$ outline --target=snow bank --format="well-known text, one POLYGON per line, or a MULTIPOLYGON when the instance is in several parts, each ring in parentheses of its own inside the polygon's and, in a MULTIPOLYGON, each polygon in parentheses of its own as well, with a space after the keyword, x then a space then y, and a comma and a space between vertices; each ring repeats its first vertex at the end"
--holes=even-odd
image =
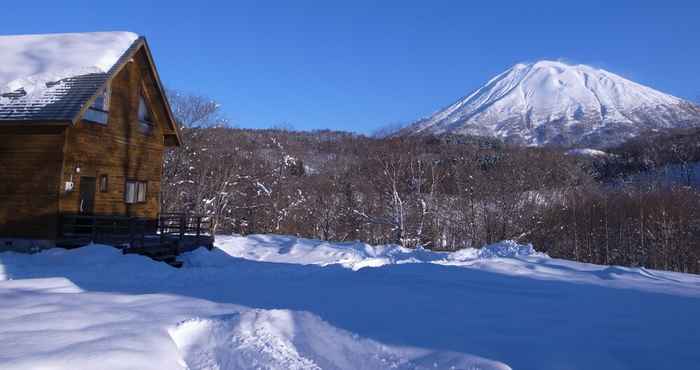
POLYGON ((169 338, 165 329, 167 322, 183 315, 187 306, 195 307, 201 314, 212 310, 214 305, 205 301, 191 302, 194 300, 162 295, 140 295, 112 294, 85 292, 64 278, 7 281, 0 283, 0 366, 3 370, 30 369, 183 369, 177 348, 169 338))
POLYGON ((218 237, 215 250, 200 249, 181 256, 186 264, 179 270, 138 255, 123 255, 112 247, 95 245, 73 250, 55 249, 34 254, 0 253, 0 369, 208 369, 386 369, 466 368, 471 369, 623 369, 696 368, 700 358, 695 348, 700 339, 700 322, 694 319, 700 311, 700 276, 625 267, 592 265, 550 258, 528 246, 506 241, 483 248, 446 253, 353 243, 328 243, 285 236, 259 235, 247 237, 218 237))
POLYGON ((266 369, 414 369, 441 368, 510 369, 507 365, 464 354, 389 346, 336 328, 310 313, 285 310, 269 310, 249 309, 235 305, 217 304, 184 296, 153 294, 142 295, 86 292, 64 278, 13 280, 0 283, 0 366, 3 370, 46 369, 101 369, 145 370, 176 369, 201 370, 266 369))
POLYGON ((75 33, 31 35, 0 36, 0 51, 2 58, 0 65, 0 94, 16 91, 23 88, 28 96, 40 94, 43 90, 47 89, 46 83, 53 82, 69 77, 91 73, 104 73, 109 71, 117 61, 139 36, 135 33, 127 32, 96 32, 92 33, 75 33))
POLYGON ((240 313, 208 318, 193 318, 180 323, 169 332, 182 352, 190 370, 219 369, 222 365, 227 369, 245 369, 249 368, 268 369, 431 369, 437 368, 484 369, 511 369, 503 364, 468 355, 447 352, 443 353, 415 348, 388 346, 336 328, 308 313, 295 313, 284 310, 251 310, 240 313))
MULTIPOLYGON (((634 288, 657 292, 672 292, 682 295, 700 295, 700 290, 687 290, 686 282, 700 289, 700 279, 693 275, 648 270, 643 268, 631 268, 615 266, 603 266, 550 258, 547 254, 536 251, 531 244, 520 244, 509 239, 479 248, 468 248, 452 252, 436 252, 421 248, 411 249, 395 245, 384 245, 374 246, 359 242, 336 243, 278 235, 252 235, 247 237, 235 236, 217 236, 217 248, 229 256, 252 261, 302 265, 330 266, 335 265, 354 271, 363 269, 406 264, 428 264, 475 269, 514 276, 526 277, 535 279, 585 283, 609 287, 634 288)), ((201 249, 181 257, 187 265, 201 268, 230 266, 230 262, 201 249)))
POLYGON ((548 258, 547 254, 541 253, 536 251, 531 244, 527 244, 523 245, 511 240, 504 241, 492 244, 479 249, 469 248, 461 250, 448 254, 447 260, 454 261, 468 261, 477 259, 502 257, 503 258, 534 257, 548 258))
MULTIPOLYGON (((414 369, 443 368, 510 369, 507 365, 467 354, 384 344, 335 327, 312 313, 290 310, 264 310, 196 298, 199 290, 212 285, 207 279, 212 278, 219 283, 214 290, 226 287, 230 277, 224 270, 212 276, 209 270, 191 266, 179 270, 139 255, 123 255, 115 247, 91 245, 73 250, 53 249, 30 255, 11 252, 0 253, 0 366, 3 370, 26 369, 172 369, 204 370, 261 369, 414 369), (145 294, 160 291, 167 294, 145 294), (70 276, 46 278, 40 276, 70 276)), ((217 255, 201 249, 190 255, 213 261, 217 255)), ((235 267, 235 260, 227 264, 213 263, 208 266, 235 267)))
POLYGON ((98 280, 112 276, 122 276, 115 281, 126 283, 143 280, 147 281, 170 276, 176 272, 167 265, 135 254, 124 255, 120 250, 109 246, 92 244, 87 246, 71 250, 57 248, 45 250, 33 255, 12 252, 0 253, 0 281, 18 277, 16 272, 21 270, 23 277, 44 277, 48 271, 54 276, 72 276, 81 280, 98 280), (9 271, 11 266, 13 271, 9 271))
MULTIPOLYGON (((468 262, 473 260, 498 257, 505 258, 515 258, 533 256, 548 257, 544 254, 536 252, 531 245, 520 245, 513 241, 504 241, 478 249, 470 248, 451 253, 443 252, 435 252, 421 248, 411 249, 395 245, 386 245, 374 246, 360 242, 336 243, 278 235, 254 235, 246 237, 230 236, 218 236, 216 245, 230 256, 257 261, 326 266, 336 264, 356 271, 366 267, 379 267, 393 264, 416 263, 438 263, 452 261, 468 262)), ((189 263, 201 266, 207 262, 195 258, 189 263)))

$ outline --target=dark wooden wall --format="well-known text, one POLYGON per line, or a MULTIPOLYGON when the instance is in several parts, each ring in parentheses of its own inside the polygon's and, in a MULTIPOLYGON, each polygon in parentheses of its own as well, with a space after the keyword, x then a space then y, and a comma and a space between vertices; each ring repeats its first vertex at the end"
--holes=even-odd
POLYGON ((63 175, 64 182, 72 175, 76 183, 76 190, 69 193, 63 193, 60 198, 60 213, 77 213, 79 209, 80 176, 95 177, 98 181, 98 187, 95 198, 95 213, 107 215, 125 215, 150 218, 156 218, 160 208, 160 185, 164 148, 165 109, 157 97, 158 92, 151 74, 142 49, 112 80, 108 122, 107 125, 83 121, 67 129, 64 158, 63 175), (140 92, 143 90, 153 113, 154 129, 150 134, 145 134, 139 127, 137 116, 140 92), (147 181, 147 195, 145 203, 125 204, 125 181, 132 180, 147 181), (108 193, 99 192, 99 179, 101 175, 108 175, 108 193), (80 166, 80 174, 75 172, 76 166, 80 166))
POLYGON ((44 125, 0 126, 0 237, 19 238, 52 239, 56 235, 57 225, 59 187, 64 139, 64 127, 44 125))
POLYGON ((81 121, 74 125, 57 126, 47 122, 34 122, 11 126, 0 122, 0 238, 56 239, 59 231, 59 214, 64 213, 79 213, 80 177, 93 177, 98 181, 95 196, 95 214, 108 215, 127 215, 155 219, 160 211, 160 183, 166 134, 168 145, 175 145, 175 128, 169 125, 166 106, 151 69, 145 49, 141 48, 112 80, 108 123, 104 124, 81 121), (127 179, 147 182, 146 203, 125 204, 125 183, 127 179), (150 105, 154 126, 153 131, 147 134, 140 129, 137 114, 141 91, 150 105), (101 175, 108 175, 108 192, 99 192, 99 179, 101 175), (65 192, 66 181, 74 181, 74 191, 65 192))

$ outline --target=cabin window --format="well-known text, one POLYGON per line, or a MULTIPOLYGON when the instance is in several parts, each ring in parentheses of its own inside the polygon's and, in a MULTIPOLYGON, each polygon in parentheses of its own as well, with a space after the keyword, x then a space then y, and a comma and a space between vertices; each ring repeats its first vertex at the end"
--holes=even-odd
POLYGON ((93 103, 85 113, 85 119, 89 121, 103 124, 107 124, 111 89, 107 86, 96 98, 93 103))
POLYGON ((138 115, 139 125, 142 133, 146 134, 150 134, 153 130, 154 125, 151 113, 144 97, 141 94, 139 101, 138 115))
POLYGON ((110 89, 108 85, 97 97, 90 108, 95 109, 107 112, 109 109, 109 105, 110 89))
POLYGON ((106 175, 101 175, 99 181, 99 188, 100 192, 108 192, 108 176, 106 175))
POLYGON ((139 182, 137 188, 137 201, 140 202, 144 202, 146 201, 146 197, 147 183, 145 182, 139 182))
POLYGON ((125 197, 125 203, 131 204, 138 203, 142 203, 146 201, 147 187, 147 182, 143 181, 136 181, 130 180, 126 182, 125 197))

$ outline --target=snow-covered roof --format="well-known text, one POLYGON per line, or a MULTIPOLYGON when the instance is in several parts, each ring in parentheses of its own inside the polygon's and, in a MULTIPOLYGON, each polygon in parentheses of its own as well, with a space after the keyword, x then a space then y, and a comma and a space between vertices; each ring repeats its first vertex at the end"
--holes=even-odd
POLYGON ((69 119, 80 110, 82 104, 92 96, 108 77, 112 69, 135 43, 139 36, 130 32, 94 32, 92 33, 77 33, 0 36, 0 54, 2 58, 0 65, 0 120, 32 120, 41 119, 54 120, 69 119))

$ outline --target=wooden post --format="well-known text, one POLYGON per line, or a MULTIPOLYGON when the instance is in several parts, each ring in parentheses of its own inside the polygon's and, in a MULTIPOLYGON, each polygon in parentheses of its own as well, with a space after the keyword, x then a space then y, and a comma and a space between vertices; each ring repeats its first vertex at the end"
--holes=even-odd
POLYGON ((131 217, 128 219, 129 231, 129 247, 133 247, 134 245, 134 221, 133 217, 131 217))
POLYGON ((157 220, 157 225, 156 229, 159 233, 160 242, 160 246, 164 244, 164 232, 163 219, 163 215, 161 214, 159 214, 157 220))
POLYGON ((201 232, 201 226, 202 216, 198 216, 197 219, 196 233, 197 239, 199 239, 201 232))
POLYGON ((142 219, 141 221, 140 219, 141 229, 141 247, 144 247, 145 249, 146 243, 146 235, 148 231, 147 229, 148 229, 147 221, 146 219, 142 219))
POLYGON ((93 242, 93 244, 96 240, 96 225, 97 219, 96 221, 96 216, 92 215, 94 216, 91 216, 92 223, 91 224, 92 229, 91 230, 91 242, 93 242))
POLYGON ((180 215, 180 240, 182 240, 184 239, 186 224, 186 219, 184 214, 180 215))

